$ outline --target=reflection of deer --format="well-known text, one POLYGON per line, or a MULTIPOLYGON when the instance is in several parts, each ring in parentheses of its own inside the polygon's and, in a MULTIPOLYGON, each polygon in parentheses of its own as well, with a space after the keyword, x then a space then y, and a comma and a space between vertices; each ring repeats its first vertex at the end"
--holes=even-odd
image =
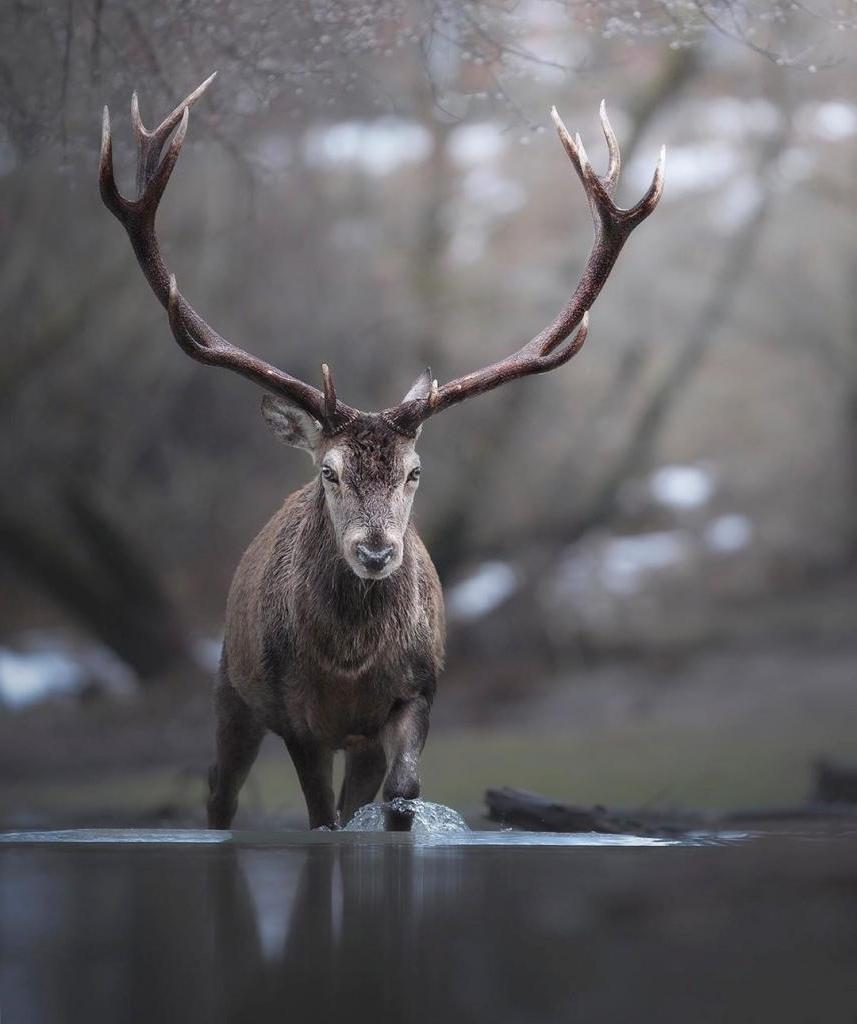
MULTIPOLYGON (((410 843, 362 843, 358 834, 351 843, 327 842, 284 848, 251 849, 236 847, 213 871, 205 873, 210 880, 208 890, 196 906, 206 908, 213 973, 219 981, 218 998, 226 1020, 269 1020, 272 1010, 287 1006, 294 1018, 333 1019, 344 1006, 357 1021, 437 1020, 430 1012, 448 996, 444 986, 426 986, 427 951, 438 957, 444 977, 464 970, 457 946, 441 939, 468 899, 478 907, 466 917, 472 932, 492 910, 485 906, 485 876, 497 867, 479 869, 479 881, 464 892, 458 850, 447 849, 439 860, 427 859, 410 843), (450 857, 458 869, 450 869, 450 857)), ((503 900, 502 914, 509 913, 509 903, 503 900)))
MULTIPOLYGON (((217 701, 217 761, 210 774, 209 822, 212 827, 229 828, 240 792, 267 729, 284 737, 307 802, 311 827, 336 825, 337 815, 331 783, 333 751, 346 749, 346 774, 338 806, 340 820, 374 797, 382 783, 385 800, 419 795, 418 759, 428 730, 429 712, 443 655, 443 607, 439 583, 431 561, 409 519, 421 469, 415 447, 423 421, 450 406, 515 379, 560 367, 579 351, 587 334, 588 313, 630 232, 655 209, 662 190, 663 154, 648 192, 633 209, 619 209, 612 200, 620 169, 619 149, 602 104, 601 119, 610 157, 607 174, 599 178, 589 163, 579 136, 572 138, 554 110, 553 115, 561 141, 585 189, 595 224, 595 241, 579 285, 557 319, 511 356, 439 387, 426 370, 397 405, 377 413, 364 413, 339 401, 328 366, 322 365, 322 391, 235 347, 214 331, 181 295, 162 258, 155 230, 156 211, 185 139, 190 107, 210 85, 207 79, 150 133, 143 127, 134 94, 131 117, 139 148, 136 201, 121 197, 114 182, 109 117, 105 107, 100 170, 103 201, 124 226, 147 281, 168 313, 175 340, 191 358, 240 373, 267 391, 261 410, 271 429, 283 442, 309 451, 318 472, 310 484, 291 495, 250 546, 240 564, 230 592, 217 701)), ((389 812, 392 827, 409 827, 407 812, 389 812)))

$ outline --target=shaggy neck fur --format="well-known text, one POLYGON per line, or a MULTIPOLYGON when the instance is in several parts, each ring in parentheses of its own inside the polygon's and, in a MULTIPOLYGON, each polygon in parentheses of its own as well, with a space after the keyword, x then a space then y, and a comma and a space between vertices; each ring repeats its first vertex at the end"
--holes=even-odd
POLYGON ((316 481, 304 489, 304 507, 292 554, 292 610, 300 626, 307 630, 307 637, 326 651, 330 662, 350 667, 398 646, 398 639, 407 634, 417 609, 418 586, 413 534, 413 528, 409 525, 404 537, 403 562, 397 571, 382 580, 364 580, 355 575, 338 550, 320 481, 316 481))

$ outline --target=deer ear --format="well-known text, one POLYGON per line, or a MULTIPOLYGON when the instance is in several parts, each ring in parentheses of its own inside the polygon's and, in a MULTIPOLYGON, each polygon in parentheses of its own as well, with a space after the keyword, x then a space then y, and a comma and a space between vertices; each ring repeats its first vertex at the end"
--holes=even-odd
POLYGON ((301 448, 313 453, 321 436, 321 426, 316 419, 296 405, 282 398, 264 394, 261 404, 262 415, 271 431, 280 441, 293 447, 301 448))
POLYGON ((404 402, 426 399, 430 394, 433 381, 431 369, 427 367, 418 377, 414 382, 402 400, 404 402))

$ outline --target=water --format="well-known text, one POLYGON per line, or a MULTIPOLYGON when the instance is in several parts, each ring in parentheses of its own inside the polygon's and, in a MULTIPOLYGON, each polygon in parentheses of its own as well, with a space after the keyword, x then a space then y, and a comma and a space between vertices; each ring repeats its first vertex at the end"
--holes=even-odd
MULTIPOLYGON (((411 812, 413 819, 410 835, 413 843, 454 846, 647 846, 714 845, 737 842, 750 838, 752 834, 748 832, 719 832, 697 831, 681 837, 651 837, 594 833, 566 833, 534 832, 510 829, 501 829, 490 831, 472 831, 459 813, 446 806, 422 800, 409 801, 399 798, 390 804, 395 810, 411 812)), ((344 832, 381 833, 385 831, 384 805, 372 802, 359 810, 345 827, 344 832)))
MULTIPOLYGON (((405 800, 399 797, 390 804, 395 810, 412 814, 413 818, 411 832, 414 837, 431 839, 470 832, 469 827, 461 816, 451 808, 422 800, 405 800)), ((359 809, 351 820, 345 827, 345 831, 362 832, 383 832, 385 828, 383 805, 376 803, 370 803, 359 809)))
POLYGON ((697 831, 681 837, 652 837, 627 834, 533 832, 509 829, 473 832, 455 812, 434 827, 426 819, 416 820, 410 833, 383 831, 383 811, 379 805, 368 805, 341 831, 237 833, 199 829, 81 829, 0 833, 0 847, 25 846, 154 846, 254 845, 259 847, 294 843, 305 844, 362 845, 406 843, 416 847, 435 846, 460 847, 657 847, 724 846, 744 842, 760 835, 756 833, 733 831, 697 831))
POLYGON ((378 832, 380 808, 366 810, 352 831, 223 833, 183 830, 74 830, 0 835, 0 1002, 3 1024, 171 1021, 211 1024, 292 1020, 499 1024, 530 1022, 777 1022, 852 1021, 857 1002, 857 834, 818 827, 801 834, 701 833, 681 839, 472 831, 449 809, 420 802, 412 834, 378 832))

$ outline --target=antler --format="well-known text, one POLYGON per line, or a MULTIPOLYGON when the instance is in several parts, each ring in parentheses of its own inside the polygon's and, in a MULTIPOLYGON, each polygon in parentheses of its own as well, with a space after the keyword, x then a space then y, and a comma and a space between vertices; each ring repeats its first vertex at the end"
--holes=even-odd
POLYGON ((585 190, 593 218, 595 233, 594 243, 579 283, 570 300, 553 322, 511 356, 438 387, 433 380, 428 395, 403 402, 383 414, 390 424, 407 433, 413 433, 424 420, 447 407, 521 377, 553 370, 570 360, 584 345, 588 328, 588 311, 603 287, 628 236, 654 210, 662 194, 665 151, 663 146, 650 187, 640 201, 628 210, 617 207, 612 198, 620 172, 620 150, 602 101, 600 108, 600 119, 609 154, 608 170, 604 176, 598 176, 590 164, 579 135, 572 138, 554 107, 551 112, 560 139, 585 190), (562 345, 576 328, 576 332, 567 345, 562 345))
POLYGON ((202 96, 215 77, 216 72, 190 94, 151 132, 141 122, 136 91, 131 98, 131 119, 138 146, 136 183, 137 197, 133 202, 119 194, 114 178, 109 111, 104 107, 100 164, 100 188, 103 201, 125 228, 140 266, 151 288, 168 313, 173 335, 184 352, 200 362, 233 370, 274 394, 289 399, 317 419, 330 434, 357 415, 357 411, 338 401, 329 368, 323 365, 324 388, 323 392, 233 345, 220 336, 193 308, 179 291, 163 259, 155 230, 157 209, 181 150, 187 131, 190 107, 202 96), (174 131, 174 135, 165 153, 163 148, 174 131))

